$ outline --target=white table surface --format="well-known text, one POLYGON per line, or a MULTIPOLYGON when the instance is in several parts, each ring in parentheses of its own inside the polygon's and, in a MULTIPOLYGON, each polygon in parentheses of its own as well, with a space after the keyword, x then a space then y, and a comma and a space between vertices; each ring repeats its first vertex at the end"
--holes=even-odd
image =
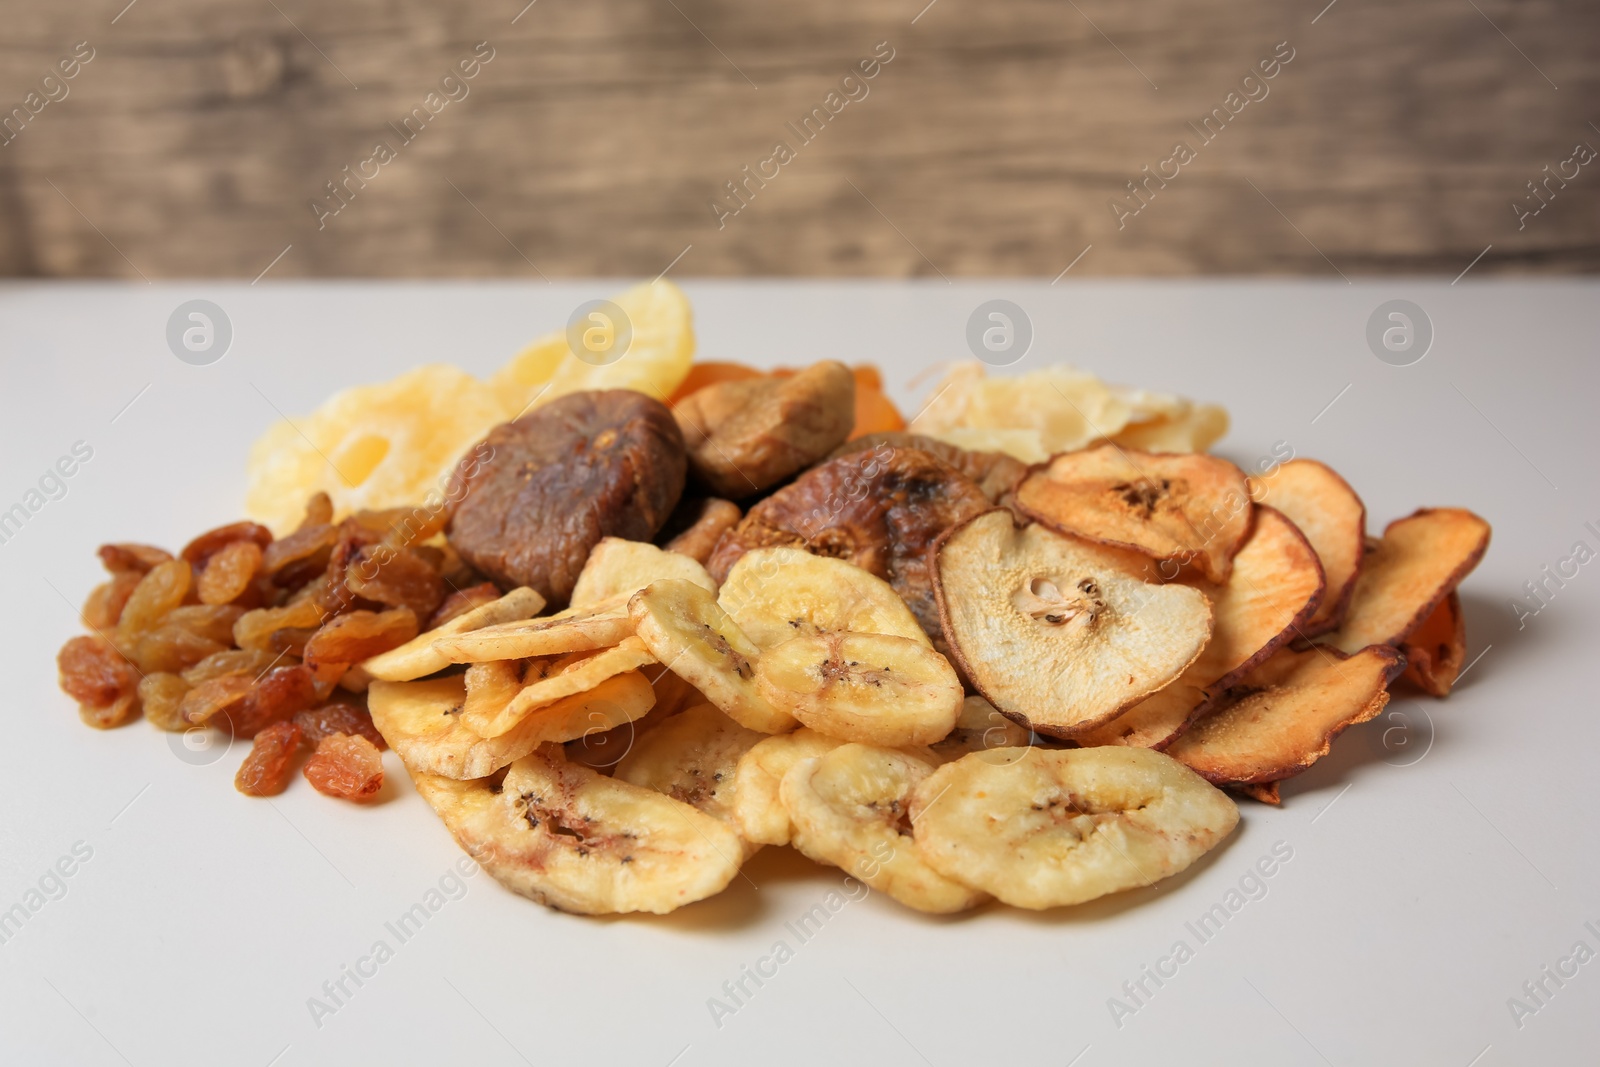
POLYGON ((246 446, 282 409, 304 414, 332 390, 442 359, 485 373, 584 299, 616 292, 620 284, 0 285, 0 511, 16 502, 77 440, 94 455, 0 552, 0 642, 10 684, 0 756, 0 912, 21 901, 74 846, 92 854, 0 949, 0 1062, 16 1064, 678 1064, 1050 1064, 1593 1064, 1600 962, 1587 962, 1519 1020, 1507 1002, 1582 942, 1600 952, 1595 634, 1600 627, 1600 563, 1584 567, 1521 629, 1510 601, 1581 540, 1600 550, 1599 431, 1600 286, 1581 282, 1464 282, 928 284, 690 283, 703 357, 792 364, 824 357, 879 362, 899 399, 911 403, 910 379, 936 361, 966 357, 965 319, 982 299, 1006 296, 1029 311, 1037 336, 1020 370, 1063 358, 1107 377, 1226 403, 1235 422, 1218 451, 1247 463, 1282 442, 1338 468, 1366 499, 1372 530, 1420 505, 1467 505, 1495 525, 1489 555, 1462 588, 1473 667, 1449 701, 1396 700, 1398 713, 1346 733, 1329 757, 1287 787, 1281 811, 1247 803, 1236 835, 1187 873, 1151 889, 1043 915, 992 907, 950 921, 924 918, 877 896, 849 902, 803 945, 786 927, 841 884, 841 876, 770 848, 720 897, 665 918, 582 919, 547 911, 476 875, 403 945, 384 926, 426 896, 462 855, 390 756, 383 802, 365 809, 321 797, 299 780, 270 803, 232 791, 240 750, 198 767, 145 724, 101 734, 85 729, 55 683, 54 652, 78 627, 75 607, 100 576, 92 550, 104 540, 141 540, 177 548, 194 533, 238 516, 246 446), (1395 296, 1421 304, 1437 330, 1431 353, 1408 368, 1380 363, 1363 340, 1368 314, 1395 296), (194 296, 218 302, 234 324, 232 350, 210 367, 181 364, 165 346, 167 315, 194 296), (1203 945, 1187 926, 1219 902, 1277 845, 1293 856, 1203 945), (382 939, 395 951, 333 1014, 314 1020, 307 1000, 382 939), (782 939, 795 953, 719 1027, 707 1003, 782 939), (1115 1020, 1107 1002, 1183 939, 1194 952, 1134 1013, 1115 1020))

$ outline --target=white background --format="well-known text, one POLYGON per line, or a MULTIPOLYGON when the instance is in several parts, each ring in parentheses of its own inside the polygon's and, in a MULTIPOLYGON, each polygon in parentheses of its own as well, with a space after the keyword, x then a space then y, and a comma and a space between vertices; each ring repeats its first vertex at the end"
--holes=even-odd
POLYGON ((1317 767, 1285 787, 1281 811, 1245 802, 1239 831, 1194 869, 1155 888, 1041 915, 992 906, 949 921, 922 917, 876 896, 849 904, 805 945, 783 929, 841 882, 839 874, 768 848, 722 896, 663 918, 585 919, 559 915, 507 893, 481 873, 319 1028, 306 1003, 420 900, 461 855, 394 761, 380 803, 363 808, 321 797, 300 779, 273 801, 243 798, 230 785, 242 749, 196 767, 146 724, 96 734, 55 686, 54 651, 79 629, 75 608, 101 576, 92 550, 104 540, 140 540, 176 548, 197 532, 240 516, 246 447, 282 411, 305 414, 333 390, 441 359, 484 373, 614 284, 0 285, 0 511, 81 439, 95 455, 0 553, 0 644, 9 681, 0 754, 0 911, 11 906, 80 840, 94 854, 0 951, 0 1061, 19 1064, 628 1063, 1080 1064, 1575 1064, 1595 1062, 1600 962, 1590 962, 1519 1028, 1506 1001, 1600 926, 1594 634, 1600 631, 1600 564, 1590 564, 1520 630, 1510 601, 1581 539, 1600 550, 1595 421, 1600 288, 1588 283, 1487 284, 1392 282, 1354 285, 1299 283, 690 284, 703 358, 796 364, 826 357, 877 362, 908 409, 913 376, 940 361, 966 357, 965 319, 981 300, 1005 296, 1031 313, 1036 339, 1020 370, 1064 359, 1109 378, 1225 403, 1235 422, 1219 451, 1247 464, 1284 442, 1339 469, 1366 499, 1371 530, 1422 505, 1467 505, 1495 526, 1488 557, 1463 586, 1472 668, 1450 700, 1396 700, 1393 715, 1348 732, 1317 767), (1106 1003, 1176 941, 1280 840, 1294 858, 1119 1029, 1106 1003), (1380 363, 1363 340, 1368 314, 1395 296, 1419 302, 1437 331, 1431 353, 1410 368, 1380 363), (232 351, 208 368, 180 364, 164 342, 167 315, 194 296, 216 300, 233 320, 232 351), (796 954, 719 1029, 706 1002, 782 937, 796 954))

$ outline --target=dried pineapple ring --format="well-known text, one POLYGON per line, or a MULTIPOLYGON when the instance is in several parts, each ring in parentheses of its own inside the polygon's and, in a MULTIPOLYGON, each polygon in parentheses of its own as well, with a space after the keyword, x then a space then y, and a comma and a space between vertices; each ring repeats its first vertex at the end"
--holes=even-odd
POLYGON ((934 772, 932 764, 900 751, 850 742, 820 756, 797 761, 784 776, 779 790, 783 804, 793 822, 793 843, 799 851, 819 862, 837 866, 905 905, 924 912, 945 914, 966 910, 983 901, 986 895, 938 873, 923 860, 913 842, 906 811, 914 788, 934 772))
POLYGON ((730 570, 718 596, 718 603, 759 648, 766 649, 796 636, 842 631, 896 635, 932 648, 928 637, 907 605, 887 582, 853 564, 786 545, 752 550, 740 557, 730 570))
POLYGON ((246 512, 281 535, 297 527, 307 498, 317 491, 327 492, 338 516, 359 510, 417 506, 441 498, 458 461, 506 415, 493 390, 456 367, 436 364, 419 367, 385 383, 350 388, 332 396, 308 417, 274 424, 251 448, 246 512))
POLYGON ((657 790, 693 806, 738 828, 734 814, 735 772, 742 756, 768 736, 742 727, 712 705, 704 703, 665 720, 638 739, 614 771, 618 779, 657 790))
POLYGON ((917 848, 929 865, 946 876, 985 890, 1017 908, 1041 909, 1079 903, 1119 890, 1148 885, 1182 870, 1224 838, 1238 822, 1238 809, 1227 796, 1176 760, 1146 749, 1106 747, 1070 750, 1033 750, 1027 759, 1004 763, 979 752, 942 767, 917 785, 910 808, 917 848))
POLYGON ((792 638, 764 652, 756 663, 756 686, 772 705, 789 711, 802 723, 829 736, 891 747, 928 744, 946 737, 954 727, 962 705, 963 688, 951 664, 926 644, 891 635, 857 633, 829 633, 792 638))
POLYGON ((739 838, 726 824, 666 795, 601 775, 586 767, 566 761, 559 746, 547 746, 513 763, 499 784, 488 778, 465 782, 424 774, 413 775, 417 788, 464 849, 506 888, 563 911, 592 915, 643 911, 662 914, 722 891, 737 872, 743 855, 739 838))
POLYGON ((782 733, 795 727, 796 719, 774 706, 756 687, 754 663, 761 652, 717 603, 711 592, 689 581, 669 579, 655 582, 632 597, 630 608, 637 636, 663 665, 700 691, 713 704, 744 727, 766 733, 782 733))

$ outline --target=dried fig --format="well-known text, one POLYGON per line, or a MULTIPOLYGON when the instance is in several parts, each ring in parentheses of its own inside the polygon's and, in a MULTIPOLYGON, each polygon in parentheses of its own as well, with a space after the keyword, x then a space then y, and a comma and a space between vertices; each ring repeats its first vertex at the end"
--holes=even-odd
POLYGON ((925 631, 938 642, 941 632, 927 556, 928 547, 948 528, 991 509, 991 502, 971 479, 926 451, 881 443, 876 447, 830 459, 754 506, 739 524, 723 535, 706 566, 720 582, 745 551, 773 545, 792 545, 820 555, 843 559, 887 580, 906 602, 925 631))
POLYGON ((819 460, 847 438, 854 424, 855 378, 843 363, 822 361, 789 378, 761 377, 716 382, 682 399, 673 410, 687 447, 692 474, 719 495, 734 498, 746 497, 778 483, 819 460))
POLYGON ((1003 503, 1002 498, 1012 491, 1028 470, 1028 464, 1003 452, 969 450, 925 435, 905 432, 882 432, 854 438, 835 450, 829 459, 883 445, 914 448, 928 453, 955 468, 974 482, 992 502, 1003 503))
POLYGON ((469 455, 472 471, 461 470, 466 491, 450 524, 449 541, 472 566, 505 587, 526 585, 539 591, 554 608, 565 604, 593 546, 607 535, 649 542, 667 519, 682 492, 687 465, 681 433, 670 411, 655 399, 626 389, 572 393, 496 429, 469 455), (485 462, 480 457, 487 449, 493 457, 485 462))

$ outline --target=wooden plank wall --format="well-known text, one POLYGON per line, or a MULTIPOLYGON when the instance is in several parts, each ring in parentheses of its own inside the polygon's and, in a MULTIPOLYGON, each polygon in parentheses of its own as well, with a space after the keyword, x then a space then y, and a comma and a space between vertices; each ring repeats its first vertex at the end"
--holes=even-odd
POLYGON ((1600 142, 1600 5, 1568 0, 1158 0, 828 0, 783 4, 741 0, 360 0, 94 0, 88 4, 0 0, 0 108, 10 119, 0 151, 0 273, 13 276, 237 277, 354 276, 654 275, 675 261, 682 275, 1055 276, 1070 264, 1075 275, 1436 273, 1476 272, 1574 272, 1600 267, 1600 161, 1581 162, 1600 142), (828 122, 807 142, 790 125, 817 108, 828 122), (1207 142, 1192 125, 1214 111, 1228 123, 1207 142), (481 41, 474 78, 444 83, 481 41), (725 191, 749 167, 768 178, 745 180, 743 204, 725 191), (407 142, 395 128, 417 107, 423 110, 407 142), (62 59, 76 76, 46 81, 62 59), (327 190, 345 178, 342 203, 327 190))

